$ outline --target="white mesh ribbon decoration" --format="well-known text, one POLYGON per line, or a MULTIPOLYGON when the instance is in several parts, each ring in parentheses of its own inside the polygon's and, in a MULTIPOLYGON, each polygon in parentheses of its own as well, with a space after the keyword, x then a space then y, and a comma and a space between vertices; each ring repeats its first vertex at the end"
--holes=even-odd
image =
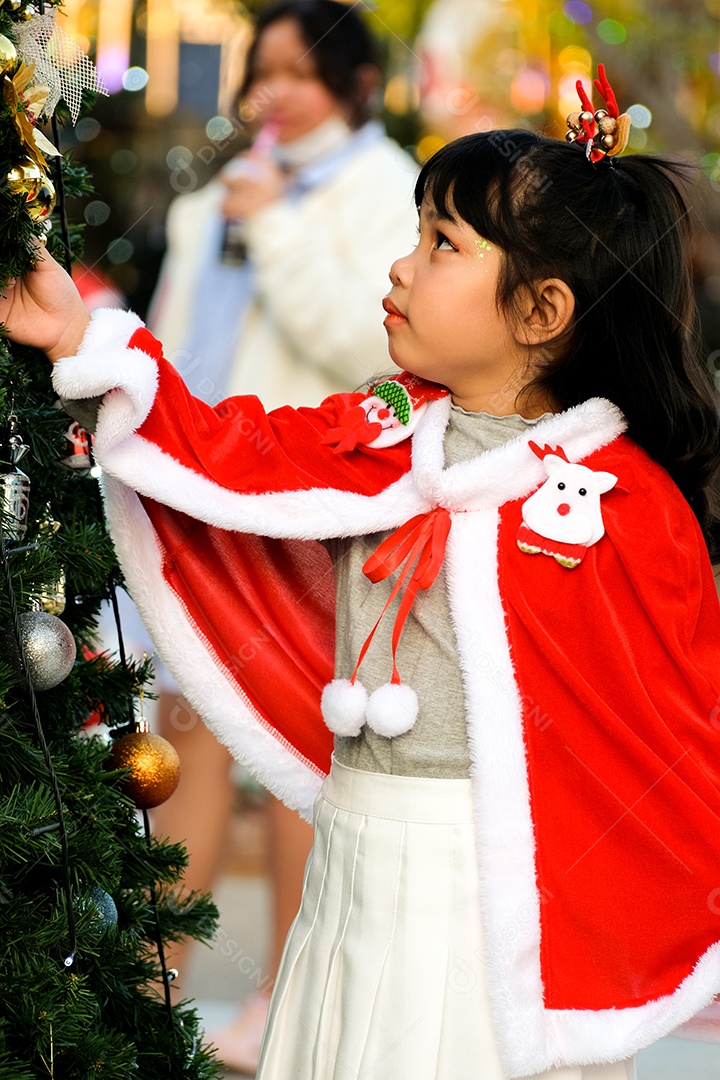
POLYGON ((61 97, 69 108, 73 123, 77 122, 81 107, 83 89, 107 95, 109 92, 95 66, 83 51, 55 22, 56 10, 48 13, 35 16, 27 22, 18 25, 16 31, 18 56, 27 64, 35 64, 34 82, 48 87, 49 94, 41 116, 51 118, 61 97))

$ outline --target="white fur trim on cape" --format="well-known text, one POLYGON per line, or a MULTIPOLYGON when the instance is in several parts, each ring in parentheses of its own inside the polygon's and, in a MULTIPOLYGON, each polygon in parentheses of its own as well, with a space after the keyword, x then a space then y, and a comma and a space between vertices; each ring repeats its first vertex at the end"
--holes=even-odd
POLYGON ((156 361, 141 350, 127 348, 131 337, 144 324, 134 313, 115 309, 100 309, 94 312, 77 354, 57 361, 53 369, 53 383, 58 394, 65 400, 102 397, 112 389, 111 406, 101 405, 98 420, 98 432, 102 427, 102 443, 112 444, 138 428, 148 415, 156 394, 158 378, 156 361))
POLYGON ((227 746, 235 758, 245 764, 269 790, 311 821, 314 800, 321 786, 322 777, 311 763, 298 757, 269 730, 240 689, 214 660, 210 647, 197 633, 180 601, 163 577, 160 551, 151 525, 137 495, 106 475, 102 480, 105 507, 113 538, 131 594, 163 659, 183 692, 221 742, 227 746))
MULTIPOLYGON (((634 1008, 598 1010, 551 1010, 544 1007, 540 957, 540 911, 545 898, 538 892, 535 869, 535 849, 522 726, 522 705, 514 673, 497 579, 498 510, 454 514, 446 558, 448 589, 465 689, 485 938, 484 954, 477 959, 479 977, 486 975, 500 1054, 508 1077, 526 1077, 559 1066, 602 1064, 622 1060, 667 1034, 699 1012, 720 989, 720 944, 712 945, 674 994, 634 1008)), ((533 702, 525 702, 528 722, 544 723, 542 715, 533 719, 533 702)))
POLYGON ((413 438, 413 474, 416 487, 434 505, 440 505, 452 510, 479 510, 499 507, 505 502, 524 497, 548 478, 544 465, 527 446, 530 441, 562 447, 571 462, 577 462, 616 439, 628 426, 619 408, 605 399, 595 398, 541 421, 526 431, 477 457, 444 468, 444 435, 451 411, 451 399, 447 397, 431 403, 413 438))
POLYGON ((544 467, 526 445, 531 440, 562 445, 571 460, 576 462, 617 437, 625 429, 625 421, 615 405, 596 398, 541 422, 501 446, 445 470, 442 444, 451 406, 450 396, 428 403, 413 436, 413 471, 373 498, 337 489, 313 489, 246 495, 227 490, 209 478, 184 467, 153 444, 133 434, 150 409, 157 383, 156 361, 138 349, 124 348, 140 322, 134 314, 106 309, 95 314, 77 356, 59 361, 54 367, 55 388, 64 399, 107 395, 100 410, 95 438, 96 458, 106 472, 143 494, 217 526, 270 536, 302 539, 364 534, 395 527, 437 505, 466 510, 493 507, 531 492, 545 479, 544 467))
POLYGON ((321 709, 324 721, 330 730, 336 735, 353 737, 359 734, 365 722, 368 697, 365 687, 358 681, 354 683, 346 679, 334 679, 324 687, 321 698, 321 709))
MULTIPOLYGON (((118 445, 106 449, 96 436, 96 458, 106 472, 143 494, 218 527, 280 538, 313 539, 375 532, 403 524, 408 518, 432 508, 414 489, 409 473, 374 497, 333 489, 311 489, 251 495, 238 494, 179 464, 155 445, 136 435, 131 435, 118 445)), ((112 395, 106 401, 103 412, 112 401, 112 395)))

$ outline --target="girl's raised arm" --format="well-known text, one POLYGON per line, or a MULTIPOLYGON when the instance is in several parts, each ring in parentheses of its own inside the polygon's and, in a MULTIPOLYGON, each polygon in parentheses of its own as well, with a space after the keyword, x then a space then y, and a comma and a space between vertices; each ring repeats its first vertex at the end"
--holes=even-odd
POLYGON ((77 352, 90 319, 90 315, 69 275, 45 249, 39 252, 36 267, 21 278, 11 280, 5 287, 4 296, 0 296, 0 320, 11 340, 38 348, 45 352, 53 363, 61 357, 73 355, 77 352))

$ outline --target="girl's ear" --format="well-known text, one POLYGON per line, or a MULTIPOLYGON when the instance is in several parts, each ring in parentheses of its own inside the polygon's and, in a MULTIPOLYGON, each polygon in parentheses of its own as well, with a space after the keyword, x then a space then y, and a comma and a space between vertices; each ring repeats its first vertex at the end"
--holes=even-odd
POLYGON ((538 282, 533 293, 524 288, 518 298, 521 315, 518 328, 518 337, 524 344, 535 345, 546 343, 563 334, 570 324, 574 315, 575 305, 574 295, 568 284, 557 277, 538 282))

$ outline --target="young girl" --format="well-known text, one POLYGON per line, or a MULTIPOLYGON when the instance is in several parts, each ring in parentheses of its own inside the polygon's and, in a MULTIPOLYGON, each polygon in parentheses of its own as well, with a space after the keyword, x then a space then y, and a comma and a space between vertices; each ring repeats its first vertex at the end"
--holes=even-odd
MULTIPOLYGON (((149 323, 193 394, 215 403, 232 394, 256 394, 268 410, 282 404, 314 405, 335 392, 350 390, 387 367, 386 335, 378 315, 392 258, 412 245, 417 223, 411 195, 418 168, 370 115, 380 79, 375 45, 359 11, 331 0, 281 0, 261 10, 238 98, 239 117, 253 116, 260 134, 249 157, 240 157, 212 183, 173 202, 168 221, 168 248, 149 323), (226 218, 240 221, 245 259, 235 266, 228 263, 226 218), (268 147, 268 131, 276 141, 268 147)), ((178 691, 161 666, 156 665, 160 691, 157 710, 158 730, 174 743, 182 759, 183 787, 155 813, 155 830, 184 840, 191 859, 184 886, 205 892, 220 857, 232 800, 227 751, 200 722, 177 733, 178 691), (202 821, 195 812, 199 797, 204 801, 202 821)), ((267 806, 272 918, 271 947, 264 986, 275 978, 284 941, 299 904, 305 864, 312 839, 310 827, 291 809, 272 798, 267 806)), ((233 1025, 211 1034, 226 1064, 254 1073, 269 999, 267 993, 255 989, 233 1025)), ((178 952, 171 962, 184 973, 183 957, 178 952)))
POLYGON ((718 418, 694 349, 694 313, 688 268, 688 214, 672 164, 642 156, 590 162, 583 148, 518 130, 468 136, 438 152, 418 178, 420 237, 416 249, 393 264, 385 324, 397 373, 363 393, 335 395, 316 408, 264 412, 255 398, 233 398, 215 410, 192 398, 135 315, 108 311, 88 319, 60 269, 48 258, 9 291, 0 313, 15 339, 34 342, 56 360, 55 387, 64 399, 101 399, 95 432, 109 519, 130 586, 170 669, 220 738, 285 800, 316 820, 302 906, 288 939, 258 1069, 261 1080, 497 1080, 538 1075, 567 1080, 624 1080, 634 1075, 631 1055, 695 1015, 720 991, 720 617, 702 530, 712 520, 709 484, 718 464, 718 418))

